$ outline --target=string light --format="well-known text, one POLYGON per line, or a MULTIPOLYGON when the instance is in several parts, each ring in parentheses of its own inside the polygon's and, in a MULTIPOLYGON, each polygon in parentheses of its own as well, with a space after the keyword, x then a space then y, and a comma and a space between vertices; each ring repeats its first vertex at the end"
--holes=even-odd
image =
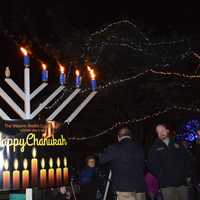
MULTIPOLYGON (((150 53, 149 52, 149 47, 154 47, 164 45, 172 45, 180 43, 186 43, 186 41, 189 46, 191 45, 188 44, 188 40, 182 40, 184 39, 174 41, 164 42, 163 41, 159 42, 151 42, 149 38, 145 36, 145 34, 141 31, 139 29, 135 24, 128 20, 121 20, 110 24, 103 28, 91 34, 90 35, 85 45, 87 51, 94 48, 98 47, 99 49, 99 53, 96 57, 96 58, 93 63, 97 63, 103 50, 103 43, 101 44, 95 44, 93 40, 98 36, 106 32, 112 31, 112 35, 109 35, 109 36, 106 40, 105 44, 111 43, 111 46, 114 39, 115 41, 113 45, 117 45, 129 48, 131 48, 136 51, 143 52, 145 56, 146 55, 154 55, 150 53), (116 32, 113 31, 115 27, 120 25, 127 25, 135 31, 136 35, 141 35, 144 40, 143 42, 139 40, 140 44, 139 46, 138 41, 138 39, 134 42, 121 36, 116 36, 117 32, 115 31, 116 32), (147 51, 144 51, 143 47, 147 49, 147 51)), ((20 42, 17 41, 21 40, 21 36, 16 35, 13 33, 8 32, 8 30, 5 31, 3 31, 4 36, 8 37, 9 38, 16 43, 17 47, 18 46, 20 42)), ((54 56, 52 57, 57 60, 57 56, 46 48, 46 45, 42 46, 40 42, 36 44, 42 49, 50 56, 54 56)), ((187 50, 186 52, 180 55, 179 58, 182 59, 189 54, 187 50)), ((86 54, 86 52, 82 52, 84 53, 79 57, 84 58, 86 54)), ((160 57, 160 59, 165 61, 167 57, 163 58, 159 55, 156 55, 160 57)), ((27 42, 30 46, 33 45, 32 42, 28 41, 27 42)), ((33 57, 39 61, 41 60, 35 57, 37 56, 32 55, 32 57, 33 57)), ((173 59, 175 59, 176 60, 177 59, 173 57, 173 59)), ((190 50, 191 50, 190 46, 189 49, 190 50)), ((156 52, 154 56, 157 54, 156 52)))
MULTIPOLYGON (((195 75, 183 74, 176 72, 171 72, 157 71, 153 69, 148 69, 150 70, 145 70, 145 71, 129 77, 127 78, 117 80, 109 81, 109 82, 102 85, 99 85, 97 88, 98 91, 101 91, 110 87, 112 87, 116 85, 120 84, 133 80, 143 77, 147 74, 153 74, 163 76, 172 77, 176 77, 180 79, 188 79, 193 80, 200 79, 200 75, 195 75)), ((53 101, 55 102, 49 106, 45 107, 45 109, 51 109, 58 105, 63 99, 64 98, 66 93, 72 92, 74 88, 69 88, 71 89, 65 89, 60 97, 55 100, 57 101, 53 101)), ((89 92, 92 89, 89 87, 88 88, 82 89, 83 90, 79 93, 82 94, 89 92)))
MULTIPOLYGON (((153 69, 148 69, 150 70, 146 70, 143 72, 139 73, 136 75, 131 76, 127 78, 111 81, 103 85, 100 85, 97 87, 98 91, 114 86, 126 82, 137 79, 144 76, 149 73, 150 74, 160 75, 161 76, 176 77, 180 79, 200 79, 200 75, 195 75, 183 74, 176 72, 169 72, 161 71, 157 71, 153 69)), ((90 89, 91 88, 87 88, 83 90, 82 90, 81 94, 82 93, 88 92, 90 89)))
MULTIPOLYGON (((146 37, 144 33, 140 31, 139 30, 135 24, 128 20, 121 20, 110 24, 103 28, 89 35, 88 41, 85 45, 85 48, 87 52, 91 50, 94 56, 94 49, 100 49, 97 53, 96 58, 93 63, 97 64, 101 54, 102 54, 103 50, 106 46, 117 46, 126 47, 133 50, 134 51, 139 51, 139 52, 144 54, 145 55, 154 56, 154 54, 149 52, 149 48, 153 48, 159 46, 165 46, 174 45, 182 43, 187 43, 187 49, 189 49, 179 56, 181 60, 183 59, 191 53, 191 50, 190 43, 188 43, 188 40, 184 40, 184 39, 174 41, 164 42, 163 41, 154 43, 150 41, 150 39, 146 37), (134 42, 133 42, 129 39, 125 38, 120 34, 118 37, 118 33, 119 32, 115 31, 115 28, 120 25, 127 25, 131 27, 136 33, 137 35, 141 35, 144 40, 142 43, 140 40, 140 45, 138 45, 138 40, 134 42), (104 32, 105 33, 111 33, 105 38, 104 32), (102 35, 102 38, 98 37, 102 35)), ((81 55, 82 59, 86 54, 85 52, 81 55)), ((166 60, 166 58, 160 56, 161 60, 166 60)))
POLYGON ((135 124, 149 119, 155 118, 159 116, 170 112, 174 110, 178 111, 191 112, 196 112, 200 113, 200 108, 196 108, 181 106, 176 106, 175 104, 175 106, 164 108, 166 109, 153 113, 154 114, 143 116, 145 117, 131 119, 126 121, 120 122, 115 123, 113 126, 107 129, 106 129, 99 133, 98 134, 86 137, 71 137, 67 138, 70 140, 77 141, 83 141, 87 140, 94 139, 107 134, 119 127, 119 126, 131 124, 135 124))
POLYGON ((61 95, 60 96, 60 97, 57 98, 54 102, 54 103, 49 106, 46 106, 45 109, 48 110, 52 109, 53 108, 60 103, 61 100, 65 97, 65 93, 63 91, 61 95))

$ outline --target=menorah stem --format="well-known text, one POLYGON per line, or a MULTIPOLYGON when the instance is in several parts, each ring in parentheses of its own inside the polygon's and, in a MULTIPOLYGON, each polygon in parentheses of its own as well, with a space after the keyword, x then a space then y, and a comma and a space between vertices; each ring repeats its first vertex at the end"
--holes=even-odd
POLYGON ((27 67, 25 67, 24 70, 24 85, 25 99, 24 103, 25 111, 26 119, 30 119, 30 112, 31 112, 30 108, 31 110, 30 105, 30 69, 27 67))

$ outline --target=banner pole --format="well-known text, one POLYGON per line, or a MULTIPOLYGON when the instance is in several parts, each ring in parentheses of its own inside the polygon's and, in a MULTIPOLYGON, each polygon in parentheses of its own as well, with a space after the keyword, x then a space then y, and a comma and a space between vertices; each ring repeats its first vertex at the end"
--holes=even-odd
POLYGON ((105 191, 104 195, 103 200, 106 200, 109 188, 112 175, 112 171, 110 170, 107 182, 105 191))

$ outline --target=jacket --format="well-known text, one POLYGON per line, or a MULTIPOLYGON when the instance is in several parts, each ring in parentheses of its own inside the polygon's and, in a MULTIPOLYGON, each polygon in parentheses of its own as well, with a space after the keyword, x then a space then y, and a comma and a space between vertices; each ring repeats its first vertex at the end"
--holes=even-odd
POLYGON ((117 144, 109 146, 105 151, 104 153, 99 156, 99 158, 100 164, 104 164, 109 163, 112 171, 112 180, 111 180, 113 187, 114 191, 125 192, 145 192, 144 173, 144 157, 143 150, 139 145, 132 141, 132 139, 126 138, 121 141, 117 144))
POLYGON ((172 139, 170 139, 168 146, 161 140, 159 139, 158 138, 152 146, 149 153, 148 160, 148 167, 151 172, 157 177, 159 181, 160 187, 178 186, 185 185, 186 183, 186 178, 190 175, 191 169, 191 161, 190 157, 188 153, 184 147, 177 143, 172 139))

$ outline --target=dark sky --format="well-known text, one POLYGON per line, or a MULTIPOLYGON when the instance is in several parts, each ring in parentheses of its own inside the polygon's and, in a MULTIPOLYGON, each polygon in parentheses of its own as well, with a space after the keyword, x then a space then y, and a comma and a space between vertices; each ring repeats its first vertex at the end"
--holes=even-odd
POLYGON ((17 1, 8 0, 6 1, 1 1, 0 11, 4 24, 7 24, 13 18, 17 18, 21 15, 26 16, 28 12, 34 19, 36 24, 46 25, 46 23, 50 25, 52 20, 45 20, 50 16, 60 24, 59 17, 62 17, 67 23, 62 25, 70 24, 76 28, 94 30, 103 25, 121 19, 127 19, 135 21, 140 25, 166 31, 171 30, 171 29, 187 33, 188 32, 199 32, 199 7, 189 0, 187 3, 175 1, 147 1, 143 0, 139 1, 113 1, 115 0, 99 1, 67 0, 49 1, 45 0, 37 1, 27 1, 23 0, 17 1), (16 12, 18 16, 15 16, 16 12))

